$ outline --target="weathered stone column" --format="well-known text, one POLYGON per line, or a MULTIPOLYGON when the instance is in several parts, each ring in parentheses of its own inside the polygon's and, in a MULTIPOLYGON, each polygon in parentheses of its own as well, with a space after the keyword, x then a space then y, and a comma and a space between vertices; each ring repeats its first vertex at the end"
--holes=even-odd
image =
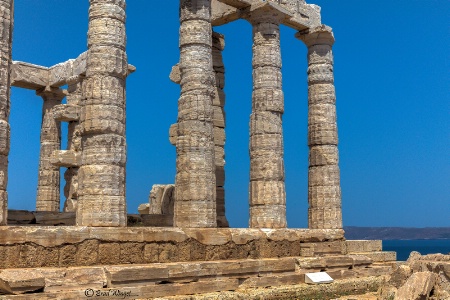
POLYGON ((279 17, 270 10, 253 11, 250 20, 253 26, 253 81, 252 112, 250 122, 250 227, 257 228, 286 228, 286 205, 283 139, 282 130, 282 115, 284 111, 284 98, 282 90, 282 85, 279 17))
POLYGON ((334 83, 332 46, 334 42, 334 37, 330 27, 323 25, 315 28, 297 33, 296 37, 303 41, 308 47, 308 109, 308 144, 310 149, 309 154, 308 197, 309 206, 308 219, 310 229, 342 229, 341 191, 340 186, 340 173, 338 163, 338 139, 336 117, 336 100, 334 83))
POLYGON ((88 51, 86 77, 83 83, 83 105, 80 119, 82 130, 82 165, 78 172, 78 182, 79 186, 76 224, 84 226, 126 226, 125 176, 126 154, 125 123, 125 83, 128 72, 128 65, 125 50, 126 41, 125 24, 125 0, 90 0, 88 42, 88 51))
POLYGON ((61 123, 53 118, 53 110, 55 106, 60 104, 65 95, 59 88, 46 88, 35 93, 43 98, 42 121, 40 143, 40 155, 38 179, 36 206, 36 211, 48 211, 59 212, 60 206, 60 171, 59 167, 55 166, 50 162, 51 156, 53 152, 61 149, 61 123))
MULTIPOLYGON (((71 212, 76 211, 78 196, 78 175, 79 167, 74 166, 72 167, 68 167, 64 175, 65 182, 64 193, 66 199, 64 205, 64 212, 71 212)), ((85 78, 77 76, 71 79, 68 83, 67 105, 74 106, 82 106, 82 80, 85 78)), ((73 120, 68 123, 68 139, 67 150, 77 152, 81 152, 81 126, 79 120, 73 120)))
POLYGON ((215 153, 213 134, 213 115, 212 98, 214 94, 215 82, 212 63, 212 38, 211 15, 211 0, 180 0, 180 52, 181 94, 178 103, 178 119, 176 147, 177 155, 177 171, 175 183, 174 227, 216 227, 216 201, 215 153))
POLYGON ((225 42, 224 35, 214 32, 212 33, 212 46, 213 68, 215 73, 216 81, 215 91, 213 101, 213 116, 215 153, 216 197, 217 223, 218 227, 228 227, 229 225, 225 213, 225 168, 225 150, 224 148, 226 136, 225 132, 226 122, 226 117, 224 109, 225 103, 225 94, 223 90, 225 86, 225 67, 223 62, 222 53, 225 47, 225 42))
POLYGON ((6 225, 7 221, 8 199, 6 189, 7 189, 8 173, 8 157, 10 146, 10 127, 9 123, 10 103, 10 73, 12 42, 12 38, 14 15, 13 17, 14 4, 14 0, 0 0, 0 225, 6 225))

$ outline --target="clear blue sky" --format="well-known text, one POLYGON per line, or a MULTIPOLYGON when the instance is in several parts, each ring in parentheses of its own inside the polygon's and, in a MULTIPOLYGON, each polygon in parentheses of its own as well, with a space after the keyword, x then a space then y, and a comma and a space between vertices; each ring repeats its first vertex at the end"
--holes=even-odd
MULTIPOLYGON (((450 0, 381 0, 377 1, 355 0, 326 1, 309 0, 321 6, 323 23, 332 26, 337 40, 334 48, 344 225, 373 226, 450 226, 450 63, 448 50, 450 46, 450 0)), ((170 69, 178 60, 178 0, 128 0, 128 61, 138 68, 127 80, 127 139, 128 143, 127 192, 128 212, 137 212, 138 204, 146 202, 152 185, 158 183, 173 183, 175 174, 175 149, 168 141, 168 127, 176 121, 179 87, 168 80, 170 69)), ((227 122, 226 163, 226 213, 232 227, 248 227, 248 185, 249 179, 248 124, 251 107, 252 76, 251 69, 251 26, 244 20, 214 29, 226 35, 225 62, 226 66, 227 122)), ((48 66, 76 57, 86 49, 87 18, 88 0, 16 0, 13 59, 48 66)), ((307 122, 306 47, 294 38, 295 30, 282 26, 283 83, 285 95, 284 128, 288 226, 293 227, 307 227, 307 122)), ((35 209, 42 100, 31 91, 13 88, 10 120, 12 128, 9 180, 9 207, 13 209, 35 209)))

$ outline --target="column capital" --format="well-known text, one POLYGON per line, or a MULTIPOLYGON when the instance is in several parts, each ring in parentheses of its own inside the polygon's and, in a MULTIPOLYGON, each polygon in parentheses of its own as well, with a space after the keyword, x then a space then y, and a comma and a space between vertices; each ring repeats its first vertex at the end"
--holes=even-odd
POLYGON ((315 27, 304 30, 297 33, 295 35, 296 38, 299 39, 305 43, 308 48, 315 45, 327 45, 331 46, 334 44, 335 40, 331 27, 324 25, 319 26, 315 27))
POLYGON ((59 89, 61 88, 51 87, 47 86, 47 87, 40 89, 36 90, 36 95, 39 96, 40 96, 45 100, 51 99, 56 100, 62 100, 66 95, 67 94, 65 90, 59 89))
POLYGON ((252 4, 245 14, 245 19, 249 21, 253 25, 261 23, 267 23, 280 24, 284 19, 289 18, 293 16, 290 12, 281 6, 275 3, 271 2, 259 2, 255 4, 252 4))

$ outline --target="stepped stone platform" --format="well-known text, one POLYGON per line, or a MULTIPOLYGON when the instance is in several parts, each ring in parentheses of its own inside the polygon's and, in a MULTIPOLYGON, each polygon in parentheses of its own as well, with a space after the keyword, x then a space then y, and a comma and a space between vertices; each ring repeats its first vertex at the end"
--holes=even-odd
POLYGON ((186 295, 216 292, 249 290, 267 287, 277 287, 304 284, 304 273, 325 271, 336 280, 375 277, 388 274, 395 264, 395 252, 381 252, 381 241, 345 241, 343 230, 305 229, 203 229, 135 227, 121 228, 113 227, 33 226, 0 226, 0 295, 0 299, 60 299, 83 299, 89 293, 93 292, 105 299, 118 293, 128 293, 125 299, 151 298, 178 295, 186 295))
POLYGON ((231 229, 205 228, 189 229, 162 227, 135 227, 119 228, 115 227, 25 226, 2 226, 0 230, 0 268, 53 267, 84 266, 108 264, 128 264, 157 263, 191 261, 205 261, 229 259, 248 259, 290 257, 296 256, 309 257, 320 255, 338 255, 347 253, 342 229, 319 229, 315 230, 303 229, 231 229))

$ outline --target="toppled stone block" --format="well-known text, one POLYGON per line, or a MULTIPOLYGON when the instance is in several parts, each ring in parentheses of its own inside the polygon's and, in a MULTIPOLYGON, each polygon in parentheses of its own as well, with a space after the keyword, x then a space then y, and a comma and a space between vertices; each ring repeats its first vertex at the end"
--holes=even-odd
POLYGON ((21 294, 29 292, 34 292, 44 288, 45 286, 45 281, 44 276, 38 273, 32 271, 24 272, 20 270, 4 270, 0 272, 0 292, 10 294, 21 294))
POLYGON ((434 285, 436 284, 437 276, 436 274, 429 272, 419 272, 413 274, 406 282, 403 286, 398 289, 397 299, 403 299, 416 300, 427 299, 434 285))
POLYGON ((400 286, 404 285, 407 280, 411 275, 412 274, 412 270, 409 266, 405 265, 401 265, 396 269, 394 270, 389 279, 388 284, 395 287, 395 288, 399 288, 400 286))
POLYGON ((149 214, 149 212, 150 204, 148 203, 144 203, 139 205, 138 210, 139 214, 149 214))
POLYGON ((149 214, 157 214, 174 215, 174 191, 175 185, 173 184, 161 185, 153 185, 149 197, 150 206, 149 207, 149 214))

